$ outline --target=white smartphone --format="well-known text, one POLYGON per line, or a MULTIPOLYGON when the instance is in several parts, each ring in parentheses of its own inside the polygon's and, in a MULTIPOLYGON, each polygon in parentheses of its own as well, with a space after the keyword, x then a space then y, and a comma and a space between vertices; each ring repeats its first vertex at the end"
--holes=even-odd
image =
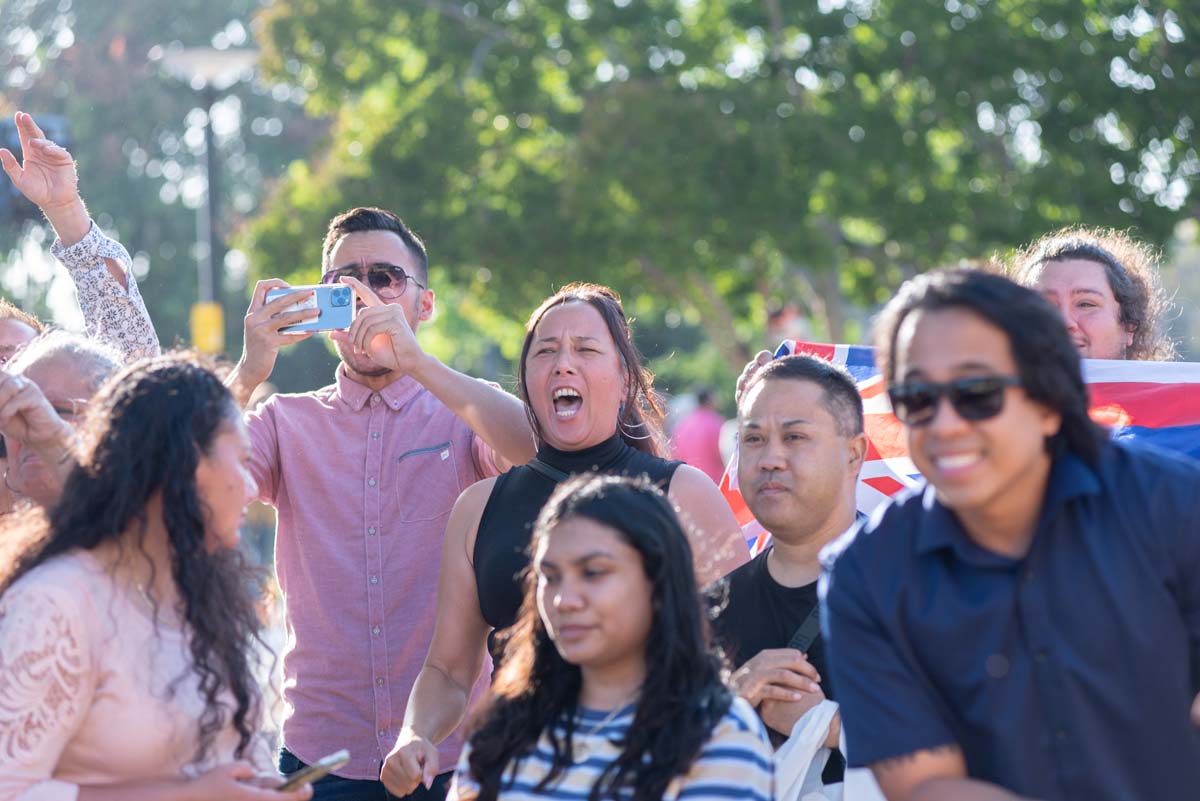
POLYGON ((307 783, 312 783, 347 764, 350 758, 349 750, 342 749, 315 762, 288 776, 281 784, 277 785, 275 789, 282 792, 288 792, 298 789, 307 783))

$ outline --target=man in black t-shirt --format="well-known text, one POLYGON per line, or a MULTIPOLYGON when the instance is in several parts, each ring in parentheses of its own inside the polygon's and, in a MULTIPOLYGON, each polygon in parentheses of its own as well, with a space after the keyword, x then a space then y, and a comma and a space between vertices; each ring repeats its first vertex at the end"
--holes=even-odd
MULTIPOLYGON (((735 669, 733 687, 754 706, 778 746, 791 735, 795 722, 824 699, 833 700, 833 691, 822 679, 827 673, 817 610, 817 583, 821 570, 818 554, 824 546, 850 528, 856 517, 855 491, 867 444, 863 429, 863 405, 851 375, 825 360, 809 356, 792 356, 772 361, 753 374, 739 400, 738 479, 741 492, 756 519, 772 536, 772 545, 709 590, 719 607, 713 632, 735 669)), ((835 715, 824 744, 834 750, 821 777, 826 785, 841 781, 845 762, 836 751, 841 720, 835 715)))

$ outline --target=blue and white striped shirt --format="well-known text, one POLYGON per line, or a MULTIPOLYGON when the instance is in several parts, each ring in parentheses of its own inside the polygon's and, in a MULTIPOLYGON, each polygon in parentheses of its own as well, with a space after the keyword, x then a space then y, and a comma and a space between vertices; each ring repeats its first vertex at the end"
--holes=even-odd
MULTIPOLYGON (((772 749, 760 720, 746 701, 736 697, 688 772, 672 781, 663 797, 667 801, 773 801, 772 749)), ((505 801, 531 801, 535 799, 553 799, 557 801, 586 801, 593 786, 608 765, 620 756, 623 741, 634 718, 636 705, 632 704, 606 722, 609 712, 580 709, 572 744, 578 760, 565 770, 553 785, 540 791, 534 790, 549 772, 553 763, 553 749, 548 734, 543 734, 532 751, 514 761, 505 772, 499 797, 505 801)), ((478 796, 478 783, 469 775, 469 744, 463 751, 449 794, 449 801, 471 801, 478 796)))

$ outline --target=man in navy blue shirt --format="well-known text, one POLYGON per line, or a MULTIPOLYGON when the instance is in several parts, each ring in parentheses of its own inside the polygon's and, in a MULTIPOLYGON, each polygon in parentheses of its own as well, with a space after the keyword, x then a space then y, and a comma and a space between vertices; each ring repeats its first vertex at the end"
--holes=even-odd
POLYGON ((1200 466, 1182 457, 1111 441, 1091 420, 1078 355, 1055 311, 1037 295, 996 275, 962 270, 923 275, 907 283, 883 311, 878 331, 878 356, 895 414, 904 423, 910 454, 929 486, 899 499, 827 549, 824 608, 831 675, 841 706, 850 766, 870 766, 889 801, 1038 798, 1086 801, 1200 798, 1200 731, 1189 716, 1200 680, 1200 466))

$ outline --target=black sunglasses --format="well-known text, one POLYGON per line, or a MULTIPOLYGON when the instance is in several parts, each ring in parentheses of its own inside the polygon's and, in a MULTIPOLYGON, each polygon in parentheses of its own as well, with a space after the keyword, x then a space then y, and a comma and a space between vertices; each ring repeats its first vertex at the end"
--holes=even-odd
POLYGON ((384 263, 378 263, 367 266, 365 276, 361 267, 345 267, 332 270, 324 274, 321 279, 322 284, 338 283, 342 277, 355 277, 367 284, 381 299, 388 300, 397 298, 403 295, 410 279, 421 291, 427 288, 398 266, 384 263))
POLYGON ((940 399, 944 396, 948 398, 958 416, 967 421, 982 421, 996 416, 1003 410, 1006 387, 1021 385, 1020 379, 1012 376, 979 376, 963 378, 944 383, 934 383, 915 381, 899 384, 887 389, 895 417, 908 426, 919 426, 929 424, 936 415, 940 399))

